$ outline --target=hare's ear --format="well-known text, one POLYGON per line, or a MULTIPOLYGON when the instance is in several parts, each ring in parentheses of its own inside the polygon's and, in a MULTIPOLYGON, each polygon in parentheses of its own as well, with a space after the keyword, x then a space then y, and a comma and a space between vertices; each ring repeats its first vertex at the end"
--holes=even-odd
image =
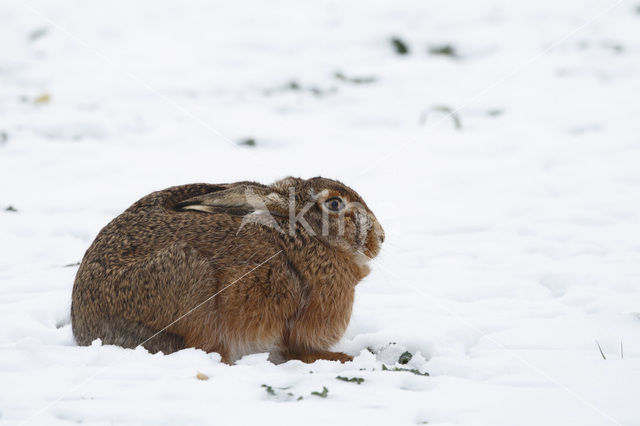
POLYGON ((194 210, 212 213, 225 213, 243 216, 247 214, 262 211, 268 211, 274 200, 273 194, 270 194, 268 188, 251 185, 239 185, 223 190, 209 193, 194 197, 181 202, 176 205, 177 210, 194 210))

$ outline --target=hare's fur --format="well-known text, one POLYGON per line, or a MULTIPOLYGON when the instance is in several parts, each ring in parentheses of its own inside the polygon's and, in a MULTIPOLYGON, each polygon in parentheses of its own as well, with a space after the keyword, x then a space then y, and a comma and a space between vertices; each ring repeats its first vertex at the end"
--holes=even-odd
POLYGON ((78 344, 87 345, 99 337, 103 343, 132 348, 141 344, 150 351, 168 353, 190 346, 220 354, 225 362, 233 362, 248 353, 270 352, 273 360, 299 359, 309 363, 317 359, 350 360, 349 355, 328 351, 342 336, 349 322, 354 296, 354 286, 369 272, 364 260, 375 256, 385 235, 375 217, 353 190, 336 181, 321 178, 307 179, 288 178, 269 186, 248 182, 221 185, 195 184, 174 187, 147 195, 118 216, 101 231, 86 253, 78 271, 73 290, 71 312, 73 332, 78 344), (337 236, 334 223, 329 224, 328 235, 313 235, 297 221, 291 229, 288 209, 289 191, 295 196, 296 213, 302 211, 304 202, 315 202, 308 210, 308 225, 319 232, 322 195, 337 195, 364 206, 366 212, 346 212, 344 236, 337 236), (247 214, 258 213, 243 195, 248 187, 261 198, 279 228, 259 223, 242 223, 247 214))

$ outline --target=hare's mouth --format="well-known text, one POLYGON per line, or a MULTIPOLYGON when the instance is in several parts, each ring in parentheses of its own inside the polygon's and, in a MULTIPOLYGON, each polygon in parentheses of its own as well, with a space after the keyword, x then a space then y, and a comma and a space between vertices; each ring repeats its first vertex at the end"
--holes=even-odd
POLYGON ((384 241, 385 237, 384 232, 380 229, 375 228, 370 230, 365 241, 363 246, 361 249, 362 254, 368 257, 369 260, 375 258, 381 250, 381 246, 384 241))
POLYGON ((377 256, 380 250, 381 246, 379 240, 376 236, 376 242, 370 242, 370 236, 362 247, 355 249, 354 254, 354 258, 357 264, 361 266, 367 265, 369 262, 377 256))
POLYGON ((369 261, 373 259, 371 257, 364 252, 360 250, 356 250, 353 255, 354 259, 356 263, 357 264, 362 267, 368 265, 369 261))

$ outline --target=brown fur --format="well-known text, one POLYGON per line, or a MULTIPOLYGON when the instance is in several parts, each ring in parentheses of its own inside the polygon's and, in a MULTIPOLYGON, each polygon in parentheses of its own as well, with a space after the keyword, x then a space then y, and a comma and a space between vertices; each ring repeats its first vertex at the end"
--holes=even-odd
POLYGON ((347 354, 328 351, 342 336, 349 322, 356 284, 369 272, 362 253, 370 258, 378 254, 385 233, 357 193, 339 182, 322 178, 308 179, 286 178, 269 186, 248 182, 221 185, 195 184, 173 187, 147 195, 118 216, 101 231, 85 254, 74 283, 71 311, 73 333, 79 345, 88 345, 98 337, 106 344, 135 347, 142 343, 149 351, 169 353, 187 347, 219 352, 225 362, 232 362, 249 353, 269 351, 276 362, 295 358, 310 363, 318 359, 351 360, 347 354), (346 211, 343 237, 339 235, 337 215, 329 214, 329 235, 321 235, 322 201, 335 194, 363 206, 366 212, 346 211), (243 200, 247 187, 259 195, 283 232, 260 223, 243 223, 244 215, 256 210, 243 200), (289 187, 295 187, 296 215, 310 201, 314 203, 303 216, 317 235, 313 236, 298 222, 289 234, 289 187))

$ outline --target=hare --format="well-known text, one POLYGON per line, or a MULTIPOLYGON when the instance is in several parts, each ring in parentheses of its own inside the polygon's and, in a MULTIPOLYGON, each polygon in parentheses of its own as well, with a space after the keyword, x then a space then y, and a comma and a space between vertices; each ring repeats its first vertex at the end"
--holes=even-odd
POLYGON ((224 362, 232 363, 249 353, 268 352, 273 363, 295 359, 310 363, 318 359, 349 361, 352 356, 329 350, 343 335, 351 317, 355 285, 369 273, 368 260, 377 255, 384 240, 384 231, 374 215, 355 191, 338 181, 317 177, 306 180, 289 176, 270 185, 248 182, 221 184, 193 184, 173 187, 149 194, 135 203, 102 229, 85 254, 76 276, 72 294, 71 316, 73 333, 78 344, 87 345, 99 337, 103 343, 131 348, 141 345, 151 352, 169 353, 190 347, 220 354, 224 362))

